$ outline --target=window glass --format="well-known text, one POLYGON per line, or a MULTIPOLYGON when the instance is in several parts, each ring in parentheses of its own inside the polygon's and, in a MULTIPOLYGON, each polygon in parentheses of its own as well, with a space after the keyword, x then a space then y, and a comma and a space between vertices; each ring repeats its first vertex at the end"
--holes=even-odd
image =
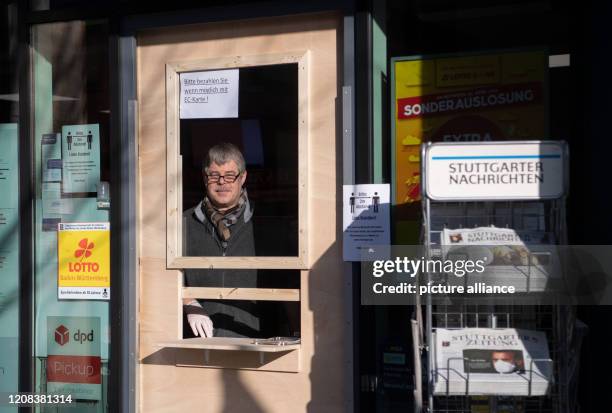
MULTIPOLYGON (((243 197, 248 200, 246 216, 242 211, 235 215, 242 219, 235 223, 229 220, 228 233, 228 255, 285 256, 298 256, 298 76, 297 63, 239 68, 238 118, 215 119, 181 119, 180 126, 183 184, 183 256, 221 256, 224 252, 222 246, 214 248, 217 244, 207 247, 205 241, 210 241, 210 236, 202 240, 202 230, 197 222, 210 223, 220 216, 215 214, 223 203, 221 197, 244 188, 243 197), (234 146, 244 159, 246 172, 224 165, 218 170, 212 167, 207 171, 204 164, 210 149, 226 142, 234 146), (232 230, 241 235, 252 225, 252 240, 246 247, 232 250, 232 230)), ((212 237, 216 240, 226 229, 215 223, 212 237)), ((228 152, 221 147, 221 153, 228 152)), ((228 221, 220 218, 222 224, 228 221)))
POLYGON ((36 392, 70 395, 83 411, 106 411, 109 350, 110 249, 108 189, 110 184, 109 159, 109 107, 108 26, 104 21, 73 21, 33 26, 32 30, 34 95, 33 99, 36 185, 35 236, 35 326, 36 392))
MULTIPOLYGON (((214 336, 264 338, 281 336, 286 337, 300 337, 300 301, 256 301, 199 299, 198 301, 204 312, 212 321, 214 336)), ((185 287, 218 287, 280 289, 300 289, 300 272, 296 270, 253 270, 195 269, 184 271, 185 287)), ((183 338, 189 338, 195 337, 188 321, 189 308, 184 311, 183 338)))

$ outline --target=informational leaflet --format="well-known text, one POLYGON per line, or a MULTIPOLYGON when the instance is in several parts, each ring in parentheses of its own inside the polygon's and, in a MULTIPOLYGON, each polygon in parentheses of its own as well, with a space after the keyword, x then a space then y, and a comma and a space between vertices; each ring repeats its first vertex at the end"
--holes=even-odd
POLYGON ((62 135, 58 133, 53 133, 51 134, 43 134, 41 141, 41 150, 42 182, 62 182, 62 148, 61 139, 62 135))
POLYGON ((473 395, 538 396, 547 394, 552 378, 553 364, 550 358, 545 332, 517 329, 498 329, 480 328, 446 329, 437 328, 435 334, 435 376, 434 393, 440 395, 473 395))
POLYGON ((42 231, 51 232, 57 231, 58 224, 62 221, 62 216, 66 216, 73 213, 73 206, 74 198, 61 198, 61 182, 43 182, 41 186, 42 198, 42 231))
MULTIPOLYGON (((18 129, 17 124, 0 124, 0 392, 11 393, 16 393, 18 389, 19 321, 19 222, 18 201, 19 197, 18 186, 18 148, 18 129)), ((0 411, 9 411, 10 407, 0 407, 0 411)))
POLYGON ((19 197, 18 186, 18 165, 17 161, 19 157, 18 146, 18 133, 17 124, 0 124, 0 194, 3 194, 0 198, 0 208, 16 208, 19 197))
MULTIPOLYGON (((64 210, 64 203, 61 197, 61 183, 57 182, 46 182, 48 183, 43 183, 41 188, 42 194, 43 220, 48 217, 54 217, 58 215, 66 213, 64 210)), ((57 231, 57 228, 53 229, 57 231)))
POLYGON ((390 197, 390 184, 362 184, 360 185, 343 185, 343 255, 345 261, 361 261, 365 256, 363 250, 376 246, 390 246, 390 211, 389 207, 390 197))
POLYGON ((180 73, 180 119, 215 118, 238 118, 239 86, 239 69, 231 69, 229 70, 220 70, 180 73))
POLYGON ((17 124, 0 124, 0 269, 0 337, 18 337, 18 319, 19 269, 19 215, 18 202, 19 198, 18 179, 18 131, 17 124))
POLYGON ((58 299, 93 300, 110 300, 110 223, 60 223, 58 233, 58 299))
MULTIPOLYGON (((18 389, 19 321, 19 218, 18 201, 19 197, 18 186, 18 129, 17 124, 0 124, 0 350, 0 392, 11 393, 16 393, 18 389)), ((14 411, 9 407, 0 407, 0 411, 14 411)))
POLYGON ((101 400, 101 359, 100 354, 101 350, 100 337, 101 333, 99 317, 53 316, 47 316, 47 348, 48 352, 46 369, 47 375, 47 393, 54 394, 71 395, 73 399, 101 400))
POLYGON ((100 180, 100 147, 99 124, 87 124, 85 125, 66 125, 62 127, 62 160, 63 172, 62 177, 63 189, 63 193, 89 193, 96 192, 96 186, 100 180))

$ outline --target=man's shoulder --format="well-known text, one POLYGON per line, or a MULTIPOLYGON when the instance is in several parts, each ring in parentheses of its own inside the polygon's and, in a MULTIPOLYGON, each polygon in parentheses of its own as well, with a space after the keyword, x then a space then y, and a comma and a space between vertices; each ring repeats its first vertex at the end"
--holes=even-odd
POLYGON ((183 219, 187 221, 196 219, 195 218, 195 211, 196 207, 191 207, 183 212, 183 219))
POLYGON ((197 224, 204 225, 205 218, 203 212, 201 211, 200 204, 192 207, 188 209, 183 212, 183 221, 188 225, 192 225, 197 224))
POLYGON ((183 212, 183 217, 190 217, 194 216, 197 206, 194 206, 188 209, 183 212))

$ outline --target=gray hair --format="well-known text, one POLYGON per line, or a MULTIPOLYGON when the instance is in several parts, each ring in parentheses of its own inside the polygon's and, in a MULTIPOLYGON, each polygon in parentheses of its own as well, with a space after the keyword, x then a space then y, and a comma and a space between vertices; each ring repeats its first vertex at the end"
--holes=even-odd
POLYGON ((230 143, 224 142, 212 146, 208 151, 203 164, 203 171, 207 174, 210 166, 214 163, 221 165, 233 160, 237 165, 238 169, 238 173, 242 173, 246 168, 244 157, 238 147, 230 143))

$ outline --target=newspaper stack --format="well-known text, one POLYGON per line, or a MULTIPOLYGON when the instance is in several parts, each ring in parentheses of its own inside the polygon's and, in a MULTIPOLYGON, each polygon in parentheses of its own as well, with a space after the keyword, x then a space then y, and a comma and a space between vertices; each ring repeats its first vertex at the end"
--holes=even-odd
POLYGON ((545 332, 515 329, 464 328, 466 329, 435 329, 435 356, 434 393, 438 395, 489 395, 512 396, 539 396, 548 394, 551 382, 553 365, 550 357, 545 332))
POLYGON ((551 234, 543 232, 528 231, 519 233, 513 229, 492 227, 481 227, 468 229, 443 229, 441 235, 442 253, 446 259, 457 259, 484 260, 487 269, 481 274, 471 273, 466 280, 450 277, 449 282, 456 284, 484 282, 488 286, 514 286, 517 292, 540 292, 550 288, 551 277, 559 278, 558 259, 551 245, 554 241, 551 234))
POLYGON ((470 413, 525 413, 525 404, 523 398, 508 396, 494 396, 495 400, 495 408, 491 404, 491 396, 472 396, 470 399, 470 413))

